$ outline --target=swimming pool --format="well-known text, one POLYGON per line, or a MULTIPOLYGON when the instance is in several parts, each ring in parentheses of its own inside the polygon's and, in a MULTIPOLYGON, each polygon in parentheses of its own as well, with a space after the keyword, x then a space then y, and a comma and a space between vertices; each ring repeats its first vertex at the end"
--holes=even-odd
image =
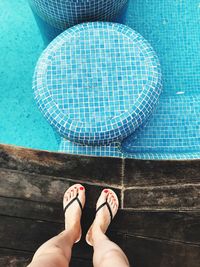
MULTIPOLYGON (((199 62, 200 56, 199 46, 200 42, 199 38, 200 30, 199 24, 200 12, 199 0, 172 1, 157 0, 153 1, 145 1, 135 0, 130 2, 126 24, 142 34, 152 45, 160 58, 163 73, 164 91, 161 97, 160 102, 153 115, 144 127, 123 142, 122 146, 123 156, 135 158, 160 159, 179 159, 200 158, 200 94, 199 90, 200 74, 200 66, 199 62)), ((38 110, 33 98, 32 79, 34 68, 37 60, 43 49, 43 42, 30 9, 26 0, 21 0, 14 3, 10 1, 1 0, 0 7, 3 12, 1 16, 1 28, 0 35, 2 42, 0 43, 1 53, 0 69, 1 73, 0 85, 1 95, 0 101, 1 105, 0 120, 0 143, 12 144, 32 148, 58 151, 57 137, 54 132, 38 110)))

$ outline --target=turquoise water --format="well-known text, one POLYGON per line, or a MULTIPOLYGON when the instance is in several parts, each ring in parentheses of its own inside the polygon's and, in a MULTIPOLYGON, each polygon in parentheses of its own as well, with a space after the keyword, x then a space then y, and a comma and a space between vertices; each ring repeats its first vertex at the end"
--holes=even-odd
MULTIPOLYGON (((193 0, 172 1, 168 0, 131 0, 127 18, 127 24, 139 32, 152 44, 160 59, 162 67, 164 90, 158 106, 150 120, 144 127, 125 141, 122 146, 128 157, 145 158, 200 158, 200 93, 199 89, 200 79, 200 8, 199 1, 193 0)), ((1 96, 0 101, 0 142, 34 148, 50 150, 58 150, 58 143, 53 131, 39 111, 35 103, 31 86, 33 70, 36 62, 43 49, 43 42, 33 16, 26 0, 1 0, 0 7, 2 11, 0 19, 1 26, 0 33, 1 40, 0 47, 1 51, 0 70, 1 74, 0 85, 1 96)))
POLYGON ((53 131, 41 114, 38 109, 33 98, 32 83, 32 76, 36 62, 44 47, 42 39, 29 6, 26 0, 0 0, 0 7, 1 12, 0 21, 0 40, 1 38, 0 47, 0 90, 1 94, 0 103, 0 143, 12 144, 26 147, 42 149, 57 150, 57 143, 53 131))

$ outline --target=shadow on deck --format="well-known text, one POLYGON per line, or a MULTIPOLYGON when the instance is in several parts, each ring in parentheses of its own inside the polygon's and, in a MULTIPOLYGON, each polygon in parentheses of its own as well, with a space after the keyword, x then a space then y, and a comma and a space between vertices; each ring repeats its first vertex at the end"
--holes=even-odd
MULTIPOLYGON (((12 146, 0 145, 0 266, 22 267, 27 265, 37 247, 50 238, 60 232, 63 228, 62 197, 67 187, 74 183, 79 182, 83 183, 87 191, 87 197, 86 208, 83 215, 83 229, 85 233, 93 219, 95 203, 102 188, 107 187, 113 188, 117 192, 121 202, 121 209, 113 223, 109 235, 126 253, 132 266, 139 267, 200 267, 200 161, 148 161, 112 158, 103 158, 71 155, 26 149, 12 146)), ((72 267, 80 266, 85 267, 91 266, 92 251, 90 247, 85 244, 84 237, 82 242, 76 245, 73 252, 72 267)))

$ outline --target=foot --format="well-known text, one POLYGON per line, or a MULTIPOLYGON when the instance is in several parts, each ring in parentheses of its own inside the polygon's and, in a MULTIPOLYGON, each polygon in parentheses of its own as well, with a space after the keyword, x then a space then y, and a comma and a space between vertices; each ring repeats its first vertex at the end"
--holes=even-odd
MULTIPOLYGON (((86 241, 89 245, 93 246, 93 241, 95 236, 98 236, 98 233, 106 233, 107 229, 111 222, 111 218, 110 213, 108 208, 105 204, 96 214, 96 216, 94 221, 87 233, 86 237, 86 241)), ((116 194, 110 189, 104 189, 101 194, 98 200, 96 205, 96 209, 98 209, 101 205, 107 201, 111 209, 113 219, 116 214, 118 210, 119 204, 118 198, 116 194)))
MULTIPOLYGON (((81 220, 82 211, 80 206, 77 200, 74 200, 65 211, 65 230, 69 230, 73 232, 74 233, 74 237, 75 243, 79 241, 81 238, 82 232, 80 220, 81 220)), ((67 189, 67 190, 64 195, 63 200, 63 208, 65 209, 66 206, 77 196, 83 208, 85 204, 85 188, 80 184, 76 184, 67 189)))

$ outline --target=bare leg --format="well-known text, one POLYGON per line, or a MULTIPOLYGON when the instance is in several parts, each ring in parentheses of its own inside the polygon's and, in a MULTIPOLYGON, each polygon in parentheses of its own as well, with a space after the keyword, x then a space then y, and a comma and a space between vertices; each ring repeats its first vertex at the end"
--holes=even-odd
MULTIPOLYGON (((32 260, 32 261, 28 267, 68 267, 71 257, 71 251, 74 244, 76 242, 80 239, 81 235, 81 227, 80 223, 81 213, 81 209, 76 199, 67 209, 65 213, 65 230, 57 236, 54 237, 42 245, 36 252, 32 260)), ((85 203, 85 191, 83 185, 77 184, 68 189, 65 194, 63 200, 63 204, 64 208, 72 199, 74 199, 77 195, 83 207, 85 203)))
MULTIPOLYGON (((110 215, 107 207, 105 206, 97 212, 96 217, 91 227, 88 232, 86 239, 87 242, 92 245, 94 250, 94 254, 93 259, 94 267, 108 267, 112 266, 119 267, 128 267, 130 266, 127 258, 123 251, 113 242, 109 240, 105 233, 110 223, 110 215)), ((118 202, 117 197, 112 190, 106 189, 101 194, 97 202, 97 208, 103 203, 107 200, 111 208, 113 215, 115 215, 118 209, 118 202)))

